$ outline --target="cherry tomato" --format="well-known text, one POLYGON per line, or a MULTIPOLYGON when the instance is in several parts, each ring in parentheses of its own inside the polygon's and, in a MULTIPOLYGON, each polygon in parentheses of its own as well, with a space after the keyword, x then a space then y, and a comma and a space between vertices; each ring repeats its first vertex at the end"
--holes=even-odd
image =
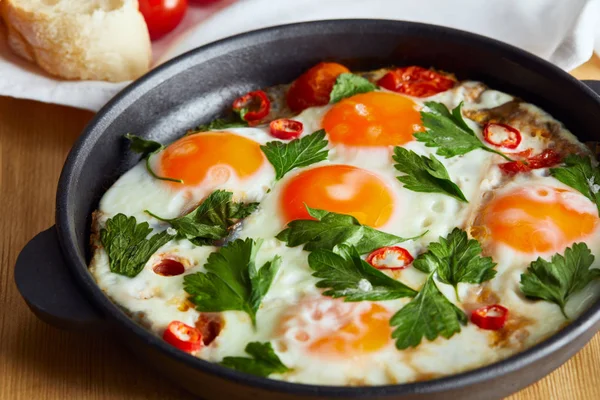
POLYGON ((408 66, 410 67, 397 68, 386 73, 377 83, 384 88, 396 92, 402 93, 416 97, 428 97, 447 90, 451 88, 456 84, 455 80, 432 70, 423 68, 418 66, 408 66))
POLYGON ((236 99, 233 103, 233 110, 238 113, 242 119, 248 122, 253 122, 258 121, 269 114, 271 103, 266 93, 261 90, 256 90, 248 93, 236 99))
POLYGON ((480 328, 486 330, 498 330, 504 327, 508 314, 508 309, 498 304, 494 304, 476 309, 471 313, 471 321, 480 328))
POLYGON ((294 139, 298 137, 302 134, 303 130, 303 125, 301 122, 289 119, 283 118, 275 120, 270 123, 270 132, 272 136, 280 139, 287 140, 294 139))
POLYGON ((199 350, 203 344, 201 332, 195 328, 178 321, 172 321, 164 332, 163 335, 163 340, 175 347, 186 352, 191 352, 199 350))
POLYGON ((561 155, 550 149, 548 149, 535 156, 529 157, 525 160, 514 161, 506 163, 500 164, 499 167, 504 174, 512 175, 522 172, 528 172, 534 169, 546 168, 557 164, 561 162, 561 155))
POLYGON ((150 38, 153 40, 159 39, 176 28, 182 20, 187 10, 188 5, 186 0, 139 0, 139 9, 145 20, 149 30, 150 38))
POLYGON ((190 0, 191 3, 194 4, 202 6, 207 6, 218 2, 222 0, 190 0))
POLYGON ((502 147, 508 149, 514 149, 518 147, 522 140, 521 133, 516 129, 506 124, 494 123, 488 123, 484 126, 483 133, 485 141, 495 146, 502 147))
POLYGON ((378 269, 403 269, 413 262, 414 259, 410 253, 404 248, 397 246, 389 246, 380 248, 370 253, 366 260, 369 264, 378 269))
POLYGON ((344 66, 337 63, 325 62, 321 62, 308 70, 295 80, 291 85, 286 96, 287 103, 290 109, 295 112, 299 112, 307 108, 314 106, 327 105, 330 100, 330 94, 337 78, 340 74, 351 72, 344 66))
POLYGON ((164 276, 174 276, 182 274, 185 272, 185 267, 181 262, 171 259, 162 259, 158 264, 153 267, 153 270, 156 274, 164 276))

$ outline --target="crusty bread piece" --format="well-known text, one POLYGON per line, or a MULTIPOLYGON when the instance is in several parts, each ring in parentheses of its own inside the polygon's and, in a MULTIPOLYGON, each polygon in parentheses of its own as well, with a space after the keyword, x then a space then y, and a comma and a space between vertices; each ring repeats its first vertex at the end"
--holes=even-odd
POLYGON ((27 59, 35 62, 49 73, 66 79, 103 80, 116 82, 135 79, 149 70, 151 59, 150 40, 146 24, 138 8, 138 0, 0 0, 0 10, 7 28, 9 45, 14 52, 27 59))

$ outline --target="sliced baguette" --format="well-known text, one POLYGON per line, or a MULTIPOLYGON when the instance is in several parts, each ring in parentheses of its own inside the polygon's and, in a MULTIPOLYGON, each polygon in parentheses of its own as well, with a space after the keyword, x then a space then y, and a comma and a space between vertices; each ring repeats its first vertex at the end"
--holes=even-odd
POLYGON ((12 50, 20 56, 36 63, 48 73, 67 79, 100 80, 117 82, 135 79, 149 70, 151 59, 150 40, 146 24, 138 8, 137 0, 0 0, 1 14, 7 28, 8 43, 12 50))

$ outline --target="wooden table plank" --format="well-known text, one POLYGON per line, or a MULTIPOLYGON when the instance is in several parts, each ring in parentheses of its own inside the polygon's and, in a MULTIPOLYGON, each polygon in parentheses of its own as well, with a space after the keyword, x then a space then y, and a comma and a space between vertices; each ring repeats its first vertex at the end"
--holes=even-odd
MULTIPOLYGON (((56 330, 37 320, 19 296, 13 281, 13 267, 19 251, 35 234, 53 224, 56 183, 66 155, 82 129, 92 116, 90 112, 36 102, 0 97, 0 203, 3 214, 0 220, 0 336, 0 399, 27 400, 31 399, 50 400, 73 398, 83 400, 110 399, 159 399, 163 400, 192 398, 159 376, 147 366, 139 363, 111 337, 56 330)), ((566 399, 585 400, 600 399, 600 376, 597 371, 600 358, 600 335, 596 335, 592 341, 570 361, 541 381, 510 397, 510 400, 561 400, 566 399)), ((600 59, 596 57, 572 73, 581 79, 600 78, 600 59)))

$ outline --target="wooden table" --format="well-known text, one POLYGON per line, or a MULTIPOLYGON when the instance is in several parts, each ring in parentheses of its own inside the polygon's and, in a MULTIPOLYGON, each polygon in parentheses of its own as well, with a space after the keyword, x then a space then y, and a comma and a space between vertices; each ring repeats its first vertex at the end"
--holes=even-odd
MULTIPOLYGON (((80 400, 103 399, 187 399, 192 398, 174 386, 146 366, 139 363, 113 337, 60 331, 44 324, 34 317, 20 297, 13 282, 13 267, 20 249, 37 233, 53 224, 56 185, 65 157, 84 126, 94 114, 85 111, 37 102, 0 97, 0 203, 2 215, 0 222, 1 241, 0 246, 1 267, 0 278, 0 400, 76 399, 80 400)), ((600 334, 596 336, 586 347, 566 364, 544 379, 513 396, 511 400, 600 399, 600 334)), ((572 73, 579 78, 600 79, 600 59, 595 58, 572 73)))

